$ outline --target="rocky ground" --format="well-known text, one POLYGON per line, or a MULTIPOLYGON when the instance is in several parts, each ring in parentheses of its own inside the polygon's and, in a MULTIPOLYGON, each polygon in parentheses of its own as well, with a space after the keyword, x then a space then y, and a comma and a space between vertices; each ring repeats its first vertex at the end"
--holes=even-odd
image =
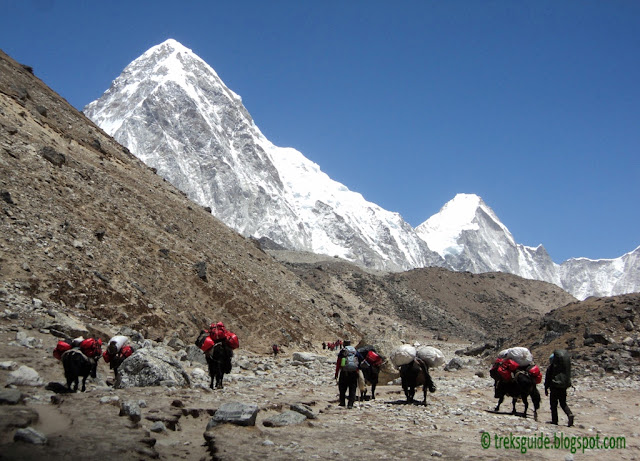
POLYGON ((277 357, 237 349, 233 373, 227 376, 224 390, 210 391, 204 365, 197 360, 179 360, 186 355, 182 349, 147 341, 146 347, 170 352, 190 377, 190 386, 162 386, 115 389, 109 385, 113 375, 102 361, 97 379, 89 381, 86 393, 59 394, 46 390, 45 383, 63 381, 62 365, 50 355, 56 340, 47 330, 24 328, 19 320, 3 317, 0 330, 0 399, 0 433, 0 460, 49 459, 56 460, 89 455, 94 458, 198 460, 207 459, 353 459, 360 456, 378 459, 510 459, 523 457, 520 451, 496 448, 496 437, 573 437, 625 437, 625 447, 612 450, 589 450, 572 454, 570 449, 529 449, 527 459, 639 459, 640 455, 640 409, 637 397, 640 383, 635 377, 587 375, 578 367, 574 388, 569 391, 569 403, 577 417, 574 428, 549 425, 548 399, 544 398, 537 422, 529 409, 527 418, 510 415, 511 403, 505 401, 499 414, 492 411, 496 403, 485 360, 454 354, 468 344, 432 342, 444 352, 448 362, 454 358, 463 367, 449 372, 441 368, 432 371, 438 390, 428 396, 428 406, 405 404, 401 387, 396 382, 379 386, 376 399, 357 403, 351 411, 337 405, 337 387, 333 378, 335 353, 318 348, 312 352, 286 351, 277 357), (222 424, 206 430, 216 411, 229 402, 258 408, 253 425, 222 424), (312 417, 278 426, 278 415, 290 416, 290 406, 301 403, 310 409, 312 417), (45 445, 13 440, 20 427, 31 427, 47 438, 45 445), (31 367, 38 375, 15 383, 21 366, 31 367), (488 432, 492 446, 483 450, 482 433, 488 432), (12 394, 20 394, 19 403, 9 404, 12 394))

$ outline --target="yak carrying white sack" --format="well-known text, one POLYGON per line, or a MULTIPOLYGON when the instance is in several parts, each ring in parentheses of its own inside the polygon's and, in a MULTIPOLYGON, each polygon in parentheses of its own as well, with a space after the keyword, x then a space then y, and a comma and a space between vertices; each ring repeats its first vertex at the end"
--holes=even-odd
POLYGON ((429 367, 434 368, 441 366, 445 360, 443 353, 438 349, 434 347, 430 346, 422 346, 417 349, 417 357, 424 361, 429 367))
POLYGON ((527 366, 533 364, 533 357, 531 352, 527 348, 523 347, 511 347, 513 348, 506 349, 502 351, 498 354, 498 358, 506 359, 510 359, 514 361, 521 366, 527 366))
POLYGON ((395 367, 399 367, 406 364, 410 363, 416 356, 416 348, 407 344, 405 344, 398 347, 392 351, 389 358, 395 367))

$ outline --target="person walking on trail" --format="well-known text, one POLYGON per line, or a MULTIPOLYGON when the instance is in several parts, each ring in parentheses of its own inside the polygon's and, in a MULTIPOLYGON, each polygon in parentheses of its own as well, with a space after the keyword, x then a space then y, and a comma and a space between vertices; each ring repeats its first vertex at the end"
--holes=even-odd
POLYGON ((272 346, 272 350, 275 358, 277 356, 280 351, 280 349, 278 345, 277 344, 273 344, 272 346))
POLYGON ((549 388, 551 392, 550 399, 550 406, 552 418, 551 424, 558 425, 558 403, 568 418, 568 427, 573 426, 574 420, 574 416, 571 411, 566 402, 567 390, 571 385, 571 363, 569 355, 567 351, 562 349, 556 349, 549 358, 550 364, 546 371, 544 387, 545 387, 545 395, 549 396, 549 388))
POLYGON ((345 346, 338 354, 336 365, 335 377, 338 381, 339 395, 339 406, 345 407, 347 390, 348 392, 348 401, 347 408, 352 410, 355 400, 358 383, 358 371, 361 358, 354 347, 350 345, 350 341, 344 341, 345 346))

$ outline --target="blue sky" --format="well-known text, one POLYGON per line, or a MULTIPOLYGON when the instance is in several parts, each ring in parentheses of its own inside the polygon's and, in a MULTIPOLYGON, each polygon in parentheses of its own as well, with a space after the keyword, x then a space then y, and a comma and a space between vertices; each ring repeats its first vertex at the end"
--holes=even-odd
POLYGON ((168 38, 174 38, 208 62, 231 89, 240 95, 259 128, 276 145, 296 148, 319 165, 329 176, 388 210, 399 212, 413 227, 419 225, 459 192, 479 194, 520 242, 532 246, 543 244, 556 263, 572 257, 615 258, 640 246, 640 2, 634 0, 486 1, 273 0, 269 1, 55 1, 3 0, 0 18, 0 47, 17 61, 33 66, 36 75, 79 109, 100 96, 129 62, 168 38))

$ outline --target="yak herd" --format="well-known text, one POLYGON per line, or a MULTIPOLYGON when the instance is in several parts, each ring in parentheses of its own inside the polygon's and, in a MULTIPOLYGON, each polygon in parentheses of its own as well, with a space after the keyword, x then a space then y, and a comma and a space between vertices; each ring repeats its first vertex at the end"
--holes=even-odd
MULTIPOLYGON (((516 414, 516 403, 519 398, 524 402, 524 411, 523 415, 526 419, 528 408, 528 397, 532 400, 534 407, 533 415, 536 420, 541 398, 536 386, 536 381, 528 373, 520 371, 513 374, 513 379, 507 381, 499 379, 492 373, 495 393, 494 397, 498 399, 498 403, 494 411, 498 412, 501 404, 506 396, 511 396, 513 405, 512 414, 516 414)), ((67 387, 60 386, 56 392, 77 392, 79 385, 79 378, 82 378, 81 392, 86 391, 86 381, 89 376, 96 377, 97 364, 100 357, 88 357, 80 349, 74 348, 64 352, 59 357, 63 365, 67 387)), ((415 403, 416 388, 422 385, 423 395, 422 401, 418 404, 427 405, 427 392, 435 393, 436 387, 429 373, 429 365, 417 357, 408 363, 399 366, 401 384, 407 403, 415 403)), ((231 372, 231 359, 234 352, 220 343, 206 351, 205 355, 211 379, 210 389, 223 389, 223 375, 231 372)), ((381 367, 370 365, 362 367, 359 385, 360 393, 359 400, 375 399, 375 393, 381 367), (367 396, 367 385, 371 386, 371 395, 367 396)), ((200 347, 209 333, 203 330, 194 344, 200 347)), ((118 363, 111 369, 117 374, 118 363)))

